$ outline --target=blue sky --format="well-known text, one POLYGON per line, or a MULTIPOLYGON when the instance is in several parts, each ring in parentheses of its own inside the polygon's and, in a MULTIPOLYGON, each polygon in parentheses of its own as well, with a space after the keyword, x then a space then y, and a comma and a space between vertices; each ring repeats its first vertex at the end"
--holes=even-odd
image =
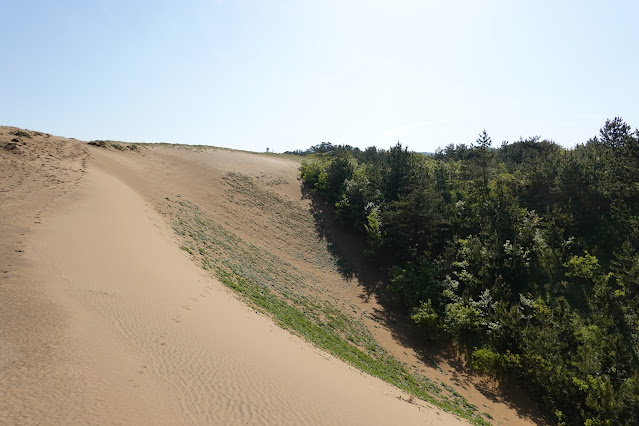
POLYGON ((475 1, 346 1, 105 1, 20 1, 1 1, 0 61, 0 123, 86 140, 99 139, 206 144, 259 151, 303 149, 324 141, 363 147, 374 145, 385 149, 399 141, 416 151, 433 151, 450 143, 472 143, 485 127, 495 144, 536 135, 570 147, 597 134, 605 119, 621 115, 633 128, 639 126, 639 36, 637 32, 638 1, 475 1))

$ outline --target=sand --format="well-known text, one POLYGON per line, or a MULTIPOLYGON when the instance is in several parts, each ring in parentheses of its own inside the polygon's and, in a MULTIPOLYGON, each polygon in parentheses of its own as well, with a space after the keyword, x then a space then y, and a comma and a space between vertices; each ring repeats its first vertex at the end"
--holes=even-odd
POLYGON ((367 326, 384 349, 431 380, 445 383, 492 417, 495 424, 529 424, 545 422, 529 399, 515 388, 503 386, 465 370, 452 355, 431 349, 410 338, 406 322, 386 311, 377 291, 384 279, 377 269, 356 256, 362 249, 350 235, 343 235, 329 211, 314 201, 298 179, 299 162, 282 157, 208 148, 154 146, 133 151, 98 148, 79 141, 0 126, 0 424, 457 424, 461 420, 351 367, 276 326, 270 317, 254 311, 190 258, 164 215, 165 197, 188 200, 242 241, 272 254, 306 278, 304 291, 311 297, 326 301, 367 326), (338 246, 356 272, 346 274, 336 263, 334 247, 338 246), (311 211, 321 209, 328 231, 320 229, 311 211))
POLYGON ((325 215, 329 233, 319 232, 309 210, 318 207, 330 212, 329 208, 315 205, 298 177, 299 162, 281 157, 217 149, 166 147, 158 146, 135 154, 104 150, 92 152, 95 162, 112 171, 156 205, 162 205, 165 197, 178 197, 195 203, 240 238, 277 256, 308 278, 305 291, 314 297, 326 300, 365 323, 385 350, 436 383, 444 383, 466 398, 482 412, 490 414, 496 424, 525 424, 547 423, 528 396, 515 386, 497 383, 490 378, 479 376, 462 365, 454 352, 427 347, 403 316, 388 314, 379 298, 378 289, 385 285, 376 266, 356 255, 364 248, 354 242, 354 235, 346 235, 329 213, 325 215), (334 245, 345 255, 354 271, 350 276, 335 266, 334 245), (287 212, 294 209, 304 212, 309 216, 306 221, 288 217, 287 212), (254 187, 238 187, 234 176, 249 179, 254 187), (273 195, 280 197, 281 203, 273 199, 273 195))
MULTIPOLYGON (((155 170, 139 168, 137 160, 120 153, 104 153, 78 142, 33 135, 20 152, 8 148, 1 154, 1 224, 0 339, 0 424, 459 424, 458 418, 419 401, 408 402, 409 396, 383 382, 359 372, 276 326, 269 317, 255 312, 194 263, 179 248, 172 231, 153 204, 166 189, 159 180, 146 180, 140 170, 163 175, 160 155, 154 158, 155 170), (69 152, 55 152, 63 145, 69 152), (27 147, 36 149, 29 158, 27 147)), ((230 168, 246 166, 241 155, 238 166, 224 161, 230 168)), ((2 128, 2 138, 13 129, 2 128)), ((167 174, 165 180, 180 181, 167 174)), ((194 194, 203 188, 190 188, 194 194)))

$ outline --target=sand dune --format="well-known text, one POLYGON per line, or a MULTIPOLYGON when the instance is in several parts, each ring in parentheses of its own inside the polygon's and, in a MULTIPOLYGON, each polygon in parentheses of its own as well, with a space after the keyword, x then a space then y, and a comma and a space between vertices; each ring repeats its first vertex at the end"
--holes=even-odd
POLYGON ((341 235, 329 214, 318 220, 320 209, 297 179, 298 162, 283 158, 213 148, 172 146, 97 148, 82 142, 0 126, 0 402, 0 424, 437 424, 460 423, 459 419, 351 367, 275 325, 269 316, 256 312, 201 266, 202 259, 183 246, 188 243, 171 228, 179 217, 171 216, 171 204, 182 200, 198 207, 202 214, 223 228, 238 246, 218 256, 263 253, 262 260, 281 270, 280 278, 295 280, 293 294, 329 306, 367 329, 385 351, 437 385, 450 398, 462 395, 496 424, 529 424, 542 421, 527 399, 454 367, 453 360, 414 346, 402 336, 401 320, 389 314, 377 299, 383 276, 356 255, 361 250, 351 237, 341 235))
MULTIPOLYGON (((0 337, 0 424, 443 424, 460 422, 457 418, 418 401, 408 402, 408 396, 383 382, 359 372, 274 325, 268 317, 253 311, 194 263, 178 248, 172 231, 157 212, 153 200, 168 188, 161 182, 144 180, 135 171, 136 160, 122 159, 119 166, 113 162, 116 154, 91 151, 92 161, 83 145, 77 145, 78 155, 68 160, 75 178, 51 190, 28 173, 28 167, 20 172, 33 183, 6 188, 3 181, 3 227, 17 231, 4 233, 1 241, 6 272, 0 290, 2 298, 2 333, 0 337)), ((41 140, 41 155, 52 145, 41 140)), ((64 159, 52 156, 59 166, 64 159)), ((10 168, 4 161, 2 174, 10 168)), ((180 182, 168 174, 165 179, 180 182)))

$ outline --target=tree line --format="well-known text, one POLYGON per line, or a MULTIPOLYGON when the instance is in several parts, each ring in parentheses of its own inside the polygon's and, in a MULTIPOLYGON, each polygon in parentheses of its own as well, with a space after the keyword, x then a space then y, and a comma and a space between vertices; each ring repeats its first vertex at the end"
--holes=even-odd
POLYGON ((424 338, 453 342, 465 360, 479 371, 523 384, 550 417, 567 424, 639 424, 639 133, 619 118, 606 121, 599 135, 570 150, 536 136, 495 148, 485 130, 473 145, 449 145, 430 156, 413 153, 399 143, 388 150, 337 147, 331 144, 311 148, 315 154, 301 164, 302 181, 333 206, 341 221, 361 233, 367 241, 367 255, 391 259, 389 291, 402 301, 415 325, 423 330, 424 338))

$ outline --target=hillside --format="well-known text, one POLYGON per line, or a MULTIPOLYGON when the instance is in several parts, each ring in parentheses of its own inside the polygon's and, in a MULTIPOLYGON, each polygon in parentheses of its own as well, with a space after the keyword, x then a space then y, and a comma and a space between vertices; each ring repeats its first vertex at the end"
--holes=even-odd
POLYGON ((212 423, 306 423, 391 424, 456 423, 460 419, 434 406, 443 407, 477 423, 523 424, 543 421, 527 398, 519 392, 465 371, 445 349, 423 347, 382 290, 386 279, 379 267, 360 256, 359 238, 338 225, 329 208, 307 190, 298 178, 300 163, 289 158, 206 147, 83 142, 12 128, 0 127, 0 310, 0 399, 0 424, 57 423, 203 424, 212 423))

